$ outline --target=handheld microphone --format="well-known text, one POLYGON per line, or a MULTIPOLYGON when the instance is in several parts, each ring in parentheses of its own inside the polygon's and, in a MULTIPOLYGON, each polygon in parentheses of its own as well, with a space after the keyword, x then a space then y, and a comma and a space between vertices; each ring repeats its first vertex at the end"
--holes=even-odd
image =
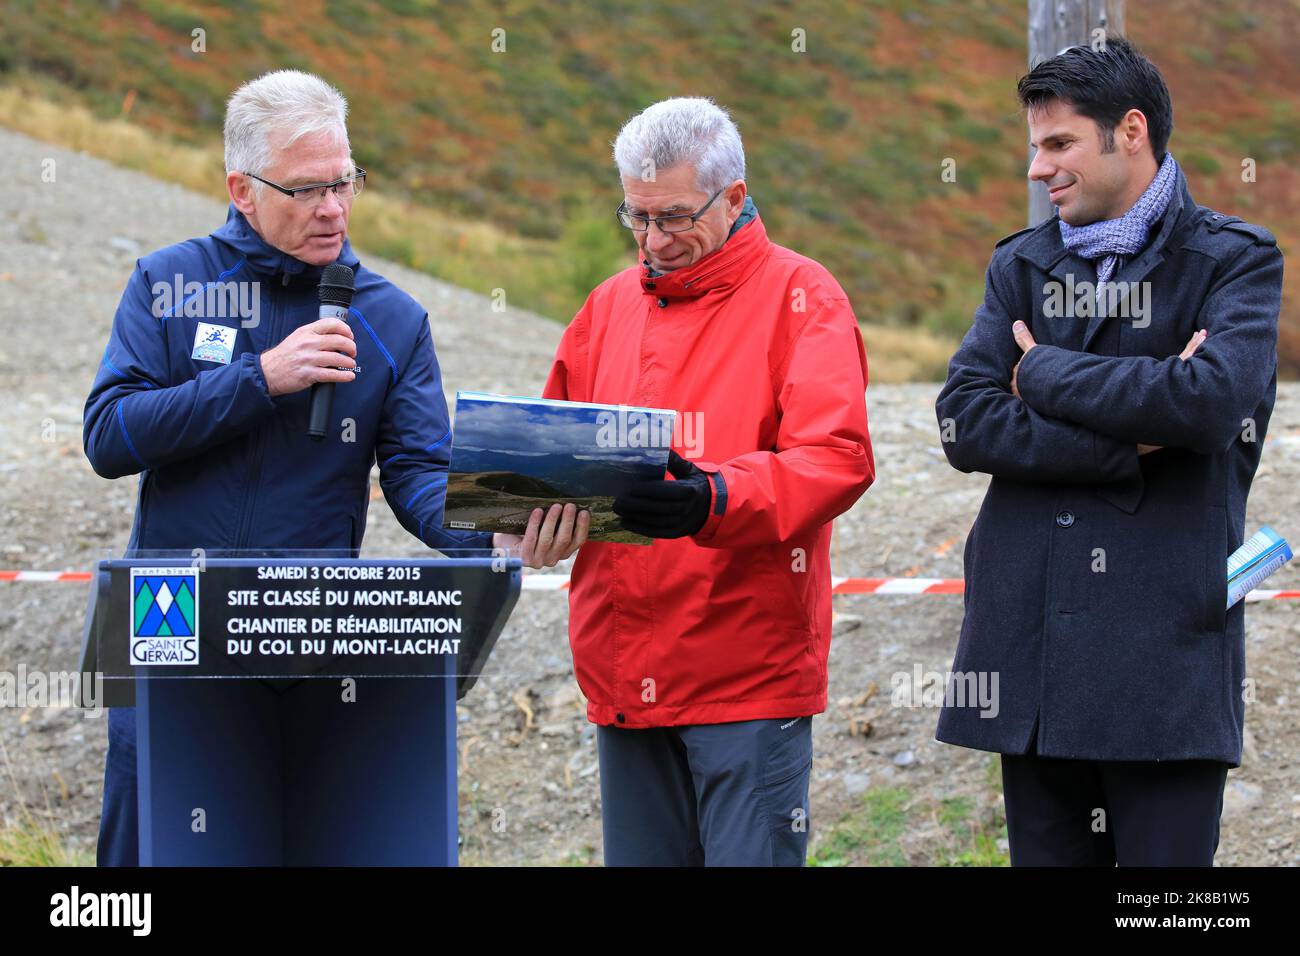
MULTIPOLYGON (((326 267, 323 271, 318 288, 319 308, 319 318, 337 318, 345 320, 354 293, 354 272, 350 267, 336 263, 326 267)), ((325 437, 331 412, 335 382, 316 382, 311 388, 308 434, 311 439, 318 441, 325 437)))

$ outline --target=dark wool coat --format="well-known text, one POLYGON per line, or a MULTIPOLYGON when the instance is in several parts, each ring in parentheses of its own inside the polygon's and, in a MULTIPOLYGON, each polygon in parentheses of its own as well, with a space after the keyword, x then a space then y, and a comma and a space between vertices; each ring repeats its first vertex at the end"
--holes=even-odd
POLYGON ((1124 262, 1111 281, 1150 283, 1144 315, 1139 294, 1125 314, 1091 315, 1077 285, 1096 280, 1094 264, 1066 252, 1056 218, 998 242, 988 269, 984 301, 954 358, 936 406, 945 452, 954 468, 993 476, 965 546, 965 615, 936 737, 948 743, 1003 753, 1024 753, 1037 726, 1037 753, 1047 756, 1115 760, 1210 759, 1240 764, 1243 726, 1244 603, 1226 611, 1226 557, 1243 542, 1247 496, 1261 453, 1276 390, 1276 347, 1284 258, 1267 230, 1196 205, 1181 174, 1172 199, 1147 248, 1124 262), (1022 354, 1010 330, 1014 319, 1024 319, 1037 342, 1018 367, 1019 399, 1008 390, 1012 370, 1022 354), (997 677, 997 709, 964 692, 981 675, 997 677), (1190 360, 1177 356, 1198 328, 1209 336, 1190 360), (1076 297, 1064 316, 1050 297, 1073 283, 1076 297), (1139 457, 1137 443, 1164 446, 1139 457))

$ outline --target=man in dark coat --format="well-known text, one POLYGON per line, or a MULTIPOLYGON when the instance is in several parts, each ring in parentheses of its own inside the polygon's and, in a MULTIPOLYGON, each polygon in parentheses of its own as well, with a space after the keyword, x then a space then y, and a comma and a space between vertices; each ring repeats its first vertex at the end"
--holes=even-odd
POLYGON ((1169 94, 1156 67, 1117 37, 1100 50, 1073 48, 1035 67, 1018 85, 1036 155, 1028 177, 1046 184, 1060 215, 998 242, 988 269, 984 301, 954 358, 936 405, 944 450, 954 468, 993 476, 965 548, 965 616, 936 736, 943 742, 1001 753, 1012 864, 1209 865, 1217 848, 1225 772, 1242 760, 1244 605, 1226 609, 1226 559, 1243 541, 1247 497, 1274 402, 1283 259, 1269 231, 1197 205, 1166 145, 1173 125, 1169 94), (971 690, 995 688, 996 702, 971 690))

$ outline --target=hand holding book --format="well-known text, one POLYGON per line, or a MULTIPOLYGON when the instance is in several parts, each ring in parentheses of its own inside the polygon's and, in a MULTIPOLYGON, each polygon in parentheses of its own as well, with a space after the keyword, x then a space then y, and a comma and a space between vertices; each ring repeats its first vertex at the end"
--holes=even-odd
POLYGON ((638 481, 614 500, 612 507, 628 530, 653 538, 678 538, 695 534, 706 524, 711 497, 708 475, 670 449, 668 469, 674 480, 659 479, 638 481))
POLYGON ((519 556, 524 566, 537 569, 550 567, 570 557, 586 542, 590 525, 590 513, 585 510, 579 511, 573 503, 562 505, 552 504, 546 513, 540 508, 533 509, 524 535, 493 533, 493 547, 507 550, 511 556, 519 556))

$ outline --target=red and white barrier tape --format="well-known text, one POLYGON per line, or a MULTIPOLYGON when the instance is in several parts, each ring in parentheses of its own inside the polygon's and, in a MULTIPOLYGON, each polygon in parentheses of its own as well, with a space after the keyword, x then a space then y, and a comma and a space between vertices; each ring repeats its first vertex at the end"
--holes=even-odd
MULTIPOLYGON (((964 579, 832 577, 832 593, 837 595, 852 594, 914 595, 958 595, 963 593, 964 579)), ((7 581, 24 583, 47 582, 88 582, 91 578, 90 572, 67 572, 19 570, 0 570, 0 582, 7 581)), ((571 581, 568 574, 530 573, 524 576, 522 584, 524 590, 548 591, 567 590, 571 581)), ((1300 590, 1257 590, 1247 594, 1246 601, 1300 599, 1300 590)))
POLYGON ((91 578, 90 572, 63 572, 24 570, 0 570, 0 581, 29 582, 88 582, 91 578))

